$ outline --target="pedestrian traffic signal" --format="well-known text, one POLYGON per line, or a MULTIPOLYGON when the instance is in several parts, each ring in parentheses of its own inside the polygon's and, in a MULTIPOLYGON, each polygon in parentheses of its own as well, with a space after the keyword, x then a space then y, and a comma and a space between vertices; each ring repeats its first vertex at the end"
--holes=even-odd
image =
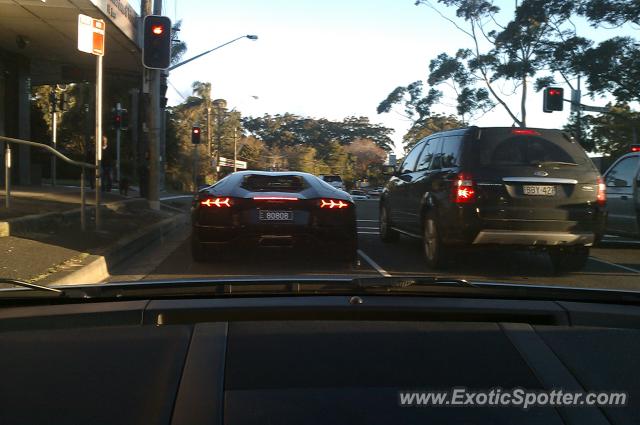
POLYGON ((168 17, 155 15, 149 15, 144 18, 143 51, 143 64, 146 68, 157 69, 167 69, 170 64, 171 40, 171 22, 168 17))
POLYGON ((191 136, 192 144, 200 144, 201 138, 201 128, 197 126, 193 126, 192 129, 191 136))
POLYGON ((564 102, 564 89, 556 87, 548 87, 544 89, 543 100, 543 111, 549 113, 555 111, 562 111, 564 102))
POLYGON ((122 119, 121 110, 116 109, 114 110, 113 119, 113 125, 114 129, 119 130, 122 128, 122 119))

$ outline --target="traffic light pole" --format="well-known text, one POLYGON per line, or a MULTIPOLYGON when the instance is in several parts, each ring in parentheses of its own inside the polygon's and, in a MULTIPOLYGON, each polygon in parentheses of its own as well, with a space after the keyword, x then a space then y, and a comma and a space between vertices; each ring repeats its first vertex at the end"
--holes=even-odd
MULTIPOLYGON (((149 93, 150 91, 149 138, 149 176, 148 199, 150 208, 156 210, 160 210, 159 193, 159 182, 160 160, 159 155, 161 119, 160 112, 160 75, 161 71, 157 69, 149 69, 150 82, 149 93)), ((154 0, 153 13, 160 16, 162 12, 162 0, 154 0)))
MULTIPOLYGON (((116 179, 120 188, 121 168, 121 135, 122 117, 117 124, 116 129, 116 179)), ((116 107, 116 113, 119 117, 121 113, 121 104, 117 102, 116 107)))

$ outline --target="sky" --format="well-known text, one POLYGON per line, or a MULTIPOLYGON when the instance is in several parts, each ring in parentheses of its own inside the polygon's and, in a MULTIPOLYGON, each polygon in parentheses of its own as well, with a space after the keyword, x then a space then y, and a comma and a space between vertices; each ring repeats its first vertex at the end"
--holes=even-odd
MULTIPOLYGON (((171 72, 167 94, 169 105, 179 104, 190 93, 193 81, 212 82, 212 97, 226 99, 230 108, 236 108, 245 116, 291 113, 306 116, 339 120, 349 116, 367 116, 372 121, 394 129, 393 139, 398 153, 402 152, 402 138, 410 124, 401 114, 401 108, 388 114, 377 114, 376 107, 396 87, 427 78, 429 62, 441 52, 452 54, 460 47, 470 47, 470 39, 426 6, 416 6, 412 0, 226 0, 164 0, 163 13, 174 21, 183 20, 179 38, 188 44, 185 59, 246 34, 256 34, 259 40, 241 39, 171 72)), ((542 93, 531 92, 527 103, 529 127, 557 128, 566 123, 570 111, 542 113, 542 93)), ((513 122, 502 108, 497 108, 471 124, 509 126, 513 122)), ((579 30, 597 40, 619 35, 621 30, 593 30, 579 23, 579 30)), ((446 97, 434 112, 455 113, 455 100, 446 97)), ((583 99, 583 103, 605 105, 606 99, 583 99)), ((506 11, 512 11, 513 5, 511 1, 497 3, 506 11)), ((517 106, 520 96, 511 96, 507 102, 517 106)), ((438 5, 440 9, 451 16, 454 10, 438 5)))

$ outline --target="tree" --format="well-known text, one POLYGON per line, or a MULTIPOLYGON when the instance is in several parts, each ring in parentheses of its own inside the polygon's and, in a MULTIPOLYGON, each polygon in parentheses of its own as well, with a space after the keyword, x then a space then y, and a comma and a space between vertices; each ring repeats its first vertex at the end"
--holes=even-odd
POLYGON ((464 124, 452 115, 448 115, 434 114, 413 126, 403 138, 405 145, 405 152, 407 152, 419 141, 425 137, 437 132, 458 128, 464 127, 464 124))
POLYGON ((428 0, 417 0, 416 5, 426 5, 452 24, 470 38, 473 48, 459 49, 453 57, 443 53, 431 61, 428 83, 433 86, 446 84, 456 92, 458 114, 463 117, 476 111, 483 113, 492 108, 494 102, 501 106, 517 126, 526 126, 527 114, 526 103, 532 80, 542 70, 549 70, 555 50, 564 48, 559 36, 563 31, 563 25, 567 23, 574 6, 572 2, 541 0, 524 0, 516 6, 511 20, 504 24, 498 22, 500 9, 489 0, 439 0, 437 2, 456 9, 456 16, 462 23, 448 17, 428 0), (508 98, 518 93, 519 99, 518 109, 508 102, 508 98), (506 93, 499 88, 505 83, 511 83, 511 90, 506 93))
POLYGON ((376 166, 381 166, 385 161, 387 157, 387 152, 375 144, 372 140, 361 138, 354 141, 345 147, 346 151, 350 155, 354 163, 354 172, 355 178, 360 180, 369 179, 372 170, 376 170, 376 166))
POLYGON ((614 95, 619 102, 625 102, 640 101, 640 43, 629 37, 615 37, 600 43, 595 47, 586 50, 577 61, 578 68, 586 75, 589 88, 592 92, 601 94, 610 93, 614 95))
POLYGON ((174 25, 172 29, 171 51, 171 55, 170 62, 172 66, 179 63, 187 50, 187 44, 183 41, 179 40, 178 35, 181 28, 182 20, 178 20, 174 25))
POLYGON ((601 26, 605 24, 616 26, 620 26, 628 22, 640 25, 640 3, 636 1, 612 0, 587 0, 580 3, 579 12, 589 19, 594 26, 601 26))
POLYGON ((596 149, 596 142, 591 135, 591 130, 590 121, 592 117, 588 115, 584 116, 578 121, 577 113, 572 112, 568 121, 562 129, 576 139, 587 152, 594 152, 596 149))
POLYGON ((588 121, 590 129, 589 136, 598 152, 616 157, 628 152, 630 146, 634 141, 634 132, 640 130, 640 113, 631 110, 628 104, 617 104, 611 107, 610 113, 603 114, 589 117, 588 121))

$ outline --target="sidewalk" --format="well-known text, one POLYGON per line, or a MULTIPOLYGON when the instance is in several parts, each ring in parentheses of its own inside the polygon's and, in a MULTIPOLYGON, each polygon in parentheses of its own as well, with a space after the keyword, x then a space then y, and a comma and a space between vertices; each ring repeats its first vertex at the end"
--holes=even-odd
POLYGON ((80 197, 79 188, 71 187, 17 187, 12 192, 12 206, 8 211, 4 207, 4 191, 0 192, 0 223, 21 224, 10 231, 10 236, 0 237, 0 277, 49 284, 100 259, 107 269, 122 259, 134 254, 146 244, 152 243, 167 231, 186 222, 189 196, 185 195, 182 205, 174 202, 160 211, 150 210, 145 199, 121 196, 116 193, 102 193, 101 224, 100 232, 95 230, 95 192, 87 191, 86 197, 87 207, 86 211, 87 231, 83 232, 80 227, 80 197))

